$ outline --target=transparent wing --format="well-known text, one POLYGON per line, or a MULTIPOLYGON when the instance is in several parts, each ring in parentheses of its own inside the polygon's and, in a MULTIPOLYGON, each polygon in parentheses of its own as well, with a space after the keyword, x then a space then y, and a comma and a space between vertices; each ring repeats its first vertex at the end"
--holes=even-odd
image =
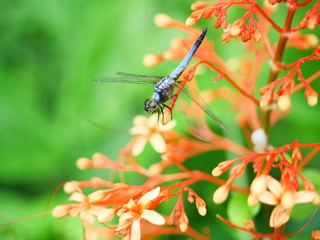
POLYGON ((139 84, 150 85, 154 85, 160 81, 163 77, 157 76, 151 76, 134 74, 118 72, 120 73, 116 73, 122 77, 114 77, 100 78, 96 78, 92 79, 92 81, 99 82, 118 82, 122 83, 139 84))
POLYGON ((195 105, 191 105, 186 102, 180 98, 175 102, 175 108, 180 112, 181 112, 183 117, 187 123, 191 130, 194 135, 198 138, 202 140, 207 142, 211 141, 213 137, 213 133, 207 125, 204 118, 204 114, 199 113, 197 114, 196 108, 195 110, 195 105))
POLYGON ((154 81, 142 79, 138 79, 125 77, 126 78, 99 78, 91 79, 92 81, 99 82, 113 82, 124 83, 137 84, 150 85, 154 85, 159 81, 154 81))
MULTIPOLYGON (((209 106, 205 101, 199 94, 199 93, 192 89, 185 86, 182 90, 178 99, 178 101, 180 97, 191 100, 203 111, 212 119, 222 128, 228 132, 230 132, 228 128, 223 124, 221 120, 220 120, 214 115, 209 106)), ((177 83, 176 83, 177 87, 182 87, 177 83)))
POLYGON ((143 75, 137 74, 127 73, 121 72, 117 72, 118 75, 125 77, 137 78, 142 79, 158 79, 158 81, 162 79, 163 78, 165 77, 161 76, 157 76, 143 75))

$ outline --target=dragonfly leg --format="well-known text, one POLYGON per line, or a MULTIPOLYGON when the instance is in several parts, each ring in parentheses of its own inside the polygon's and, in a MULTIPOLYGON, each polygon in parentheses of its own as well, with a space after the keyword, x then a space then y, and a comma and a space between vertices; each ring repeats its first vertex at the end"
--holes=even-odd
POLYGON ((178 94, 176 94, 172 95, 169 99, 171 99, 175 97, 178 97, 178 94))
POLYGON ((164 107, 162 106, 168 107, 164 104, 161 104, 164 106, 159 105, 159 109, 157 118, 157 122, 159 123, 160 115, 162 115, 162 123, 164 120, 164 112, 163 111, 164 107))
POLYGON ((162 111, 162 121, 164 125, 170 121, 172 120, 172 108, 167 105, 163 103, 162 104, 163 106, 162 111), (169 119, 165 119, 164 111, 163 110, 165 108, 169 109, 170 113, 170 119, 171 120, 167 121, 169 119))
POLYGON ((161 104, 160 106, 159 104, 159 109, 157 119, 158 124, 159 124, 160 116, 161 114, 162 116, 161 122, 163 126, 164 125, 165 125, 172 120, 172 109, 168 106, 162 103, 161 104), (165 114, 164 109, 166 108, 170 110, 170 119, 168 122, 167 119, 165 118, 165 114))
MULTIPOLYGON (((167 108, 171 111, 172 111, 172 108, 165 104, 162 104, 163 106, 167 108)), ((163 107, 162 110, 163 112, 163 107)))

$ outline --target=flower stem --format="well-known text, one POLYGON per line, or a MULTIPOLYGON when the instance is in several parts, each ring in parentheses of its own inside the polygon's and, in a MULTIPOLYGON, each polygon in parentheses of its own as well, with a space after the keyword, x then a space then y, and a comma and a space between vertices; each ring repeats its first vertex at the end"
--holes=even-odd
POLYGON ((225 73, 221 70, 220 69, 213 66, 213 65, 206 61, 202 61, 202 63, 203 63, 213 70, 222 75, 223 75, 223 77, 227 79, 228 82, 233 86, 241 93, 246 97, 250 99, 256 104, 258 105, 259 104, 259 100, 255 98, 249 93, 248 93, 243 89, 234 81, 225 73))
MULTIPOLYGON (((278 42, 274 58, 272 61, 271 70, 269 75, 268 84, 276 80, 280 70, 277 66, 281 63, 283 56, 286 44, 288 40, 288 35, 290 32, 292 21, 296 10, 295 3, 297 1, 292 1, 288 6, 288 10, 286 20, 283 28, 280 34, 280 38, 278 42)), ((267 135, 268 137, 270 130, 271 125, 270 122, 270 118, 272 110, 271 109, 267 109, 262 111, 261 122, 262 127, 267 135)))
POLYGON ((253 5, 258 12, 260 12, 260 13, 274 28, 274 29, 280 33, 281 33, 282 29, 283 28, 279 27, 280 26, 276 24, 268 15, 258 4, 254 3, 253 5))

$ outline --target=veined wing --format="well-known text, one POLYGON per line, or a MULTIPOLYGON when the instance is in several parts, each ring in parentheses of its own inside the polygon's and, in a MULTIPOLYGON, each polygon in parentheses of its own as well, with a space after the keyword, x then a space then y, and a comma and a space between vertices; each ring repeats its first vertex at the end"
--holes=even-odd
MULTIPOLYGON (((209 106, 205 101, 199 94, 199 93, 192 89, 190 87, 188 90, 186 86, 184 86, 178 98, 182 96, 183 97, 187 99, 191 100, 201 109, 223 129, 230 133, 230 130, 223 124, 221 120, 220 120, 214 115, 209 106)), ((181 88, 181 87, 178 83, 174 83, 178 86, 177 87, 181 88)))
POLYGON ((157 84, 163 77, 159 76, 152 76, 135 74, 119 72, 117 74, 121 76, 122 77, 114 77, 100 78, 96 78, 92 79, 92 81, 99 82, 116 82, 125 83, 136 84, 153 85, 157 84))
POLYGON ((163 78, 165 77, 161 76, 157 76, 143 75, 137 74, 127 73, 121 72, 117 72, 117 74, 123 77, 137 78, 140 79, 158 79, 158 81, 162 79, 163 78))
POLYGON ((116 77, 114 78, 97 78, 91 79, 92 81, 99 82, 114 82, 136 84, 150 85, 154 85, 159 81, 157 80, 151 80, 141 79, 131 78, 125 77, 127 78, 120 78, 122 77, 116 78, 116 77))
MULTIPOLYGON (((180 98, 176 101, 174 106, 176 107, 179 112, 181 112, 183 117, 195 136, 200 139, 207 142, 211 141, 213 137, 212 131, 211 130, 208 126, 205 121, 204 114, 199 113, 200 108, 194 105, 190 105, 185 101, 180 98)), ((184 96, 181 93, 180 96, 184 96)))

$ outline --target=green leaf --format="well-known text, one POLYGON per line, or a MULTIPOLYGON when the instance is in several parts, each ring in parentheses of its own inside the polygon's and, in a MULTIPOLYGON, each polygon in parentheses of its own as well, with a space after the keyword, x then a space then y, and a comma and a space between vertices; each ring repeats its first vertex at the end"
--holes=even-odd
POLYGON ((305 222, 310 218, 313 213, 316 209, 316 206, 311 203, 305 203, 303 204, 299 204, 295 205, 292 212, 289 219, 299 221, 305 220, 305 222))
POLYGON ((315 168, 305 168, 301 170, 300 173, 313 184, 316 189, 316 190, 320 190, 320 183, 319 178, 320 174, 320 170, 315 168))
POLYGON ((257 206, 252 207, 248 206, 247 199, 247 195, 241 194, 236 194, 231 197, 231 198, 228 203, 227 210, 228 218, 235 224, 243 227, 243 223, 247 221, 248 219, 252 218, 259 212, 260 208, 260 204, 255 205, 257 206))
POLYGON ((289 163, 292 163, 292 159, 291 154, 289 154, 286 152, 284 152, 284 155, 289 163))

